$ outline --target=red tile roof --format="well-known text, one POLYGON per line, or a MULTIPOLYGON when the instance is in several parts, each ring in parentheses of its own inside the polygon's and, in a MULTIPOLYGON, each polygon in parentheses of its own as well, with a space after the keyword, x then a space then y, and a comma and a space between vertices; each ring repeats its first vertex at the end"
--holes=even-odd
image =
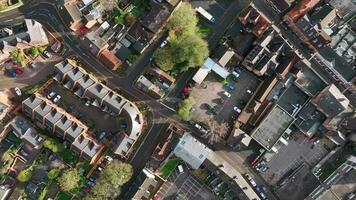
POLYGON ((116 55, 107 49, 104 49, 104 50, 100 52, 99 58, 101 62, 105 65, 106 65, 113 70, 116 70, 122 63, 120 59, 116 57, 116 55))
POLYGON ((301 0, 294 8, 287 13, 288 16, 295 22, 302 17, 314 7, 320 0, 301 0))

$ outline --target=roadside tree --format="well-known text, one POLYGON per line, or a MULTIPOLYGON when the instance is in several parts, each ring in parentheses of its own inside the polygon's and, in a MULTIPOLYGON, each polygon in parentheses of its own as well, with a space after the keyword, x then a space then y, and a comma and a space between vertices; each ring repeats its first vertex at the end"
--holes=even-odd
POLYGON ((190 97, 187 98, 181 102, 178 110, 178 115, 180 115, 183 119, 187 121, 191 119, 191 115, 190 115, 192 107, 195 103, 195 102, 194 98, 190 96, 190 97))

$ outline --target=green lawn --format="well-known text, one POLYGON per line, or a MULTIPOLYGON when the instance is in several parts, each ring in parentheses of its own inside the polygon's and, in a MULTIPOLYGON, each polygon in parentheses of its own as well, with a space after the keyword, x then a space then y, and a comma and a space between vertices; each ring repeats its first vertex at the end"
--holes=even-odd
POLYGON ((173 169, 177 167, 177 166, 180 162, 180 160, 176 159, 172 159, 168 161, 160 168, 160 171, 163 177, 168 177, 173 169))
POLYGON ((39 83, 32 86, 28 86, 28 87, 22 89, 25 94, 32 94, 36 92, 42 85, 42 83, 39 83))
POLYGON ((58 194, 56 199, 59 200, 69 200, 73 197, 71 195, 65 192, 62 191, 61 190, 58 194))

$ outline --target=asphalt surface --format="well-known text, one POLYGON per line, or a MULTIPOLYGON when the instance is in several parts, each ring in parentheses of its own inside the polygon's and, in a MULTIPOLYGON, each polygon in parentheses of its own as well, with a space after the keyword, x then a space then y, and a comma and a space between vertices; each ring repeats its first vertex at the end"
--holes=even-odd
MULTIPOLYGON (((7 12, 0 14, 0 28, 15 23, 20 22, 25 18, 31 18, 41 23, 56 37, 63 42, 67 50, 64 56, 76 55, 83 63, 83 64, 99 78, 104 79, 109 87, 117 90, 134 102, 140 102, 147 105, 151 116, 147 126, 147 133, 144 134, 144 138, 141 145, 137 151, 129 161, 133 165, 136 174, 142 170, 157 144, 160 140, 163 131, 164 125, 170 122, 175 122, 185 128, 189 126, 178 117, 174 111, 168 108, 155 99, 144 93, 135 87, 133 83, 148 64, 155 50, 161 42, 163 37, 157 39, 131 67, 133 69, 124 77, 120 77, 101 63, 85 46, 81 45, 81 40, 70 31, 66 26, 59 8, 55 3, 57 1, 25 0, 25 5, 7 12)), ((215 46, 227 28, 237 16, 237 13, 233 14, 228 14, 239 6, 233 3, 228 12, 218 25, 219 28, 213 31, 212 38, 208 41, 211 48, 215 46)), ((180 79, 182 83, 186 82, 192 75, 192 73, 185 73, 180 79)), ((184 83, 178 86, 183 87, 184 83)), ((179 91, 179 88, 174 90, 179 91)), ((7 80, 10 82, 13 80, 7 80)))

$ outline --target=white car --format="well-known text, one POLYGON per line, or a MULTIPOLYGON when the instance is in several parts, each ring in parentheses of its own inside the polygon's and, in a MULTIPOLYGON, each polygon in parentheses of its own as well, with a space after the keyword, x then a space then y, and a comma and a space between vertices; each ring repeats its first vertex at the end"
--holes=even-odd
POLYGON ((194 125, 197 129, 201 130, 200 129, 203 127, 197 123, 194 125))
POLYGON ((46 49, 44 52, 43 50, 43 54, 46 58, 50 58, 52 56, 46 49))
POLYGON ((180 174, 183 174, 184 173, 183 166, 182 165, 178 165, 178 169, 180 174))
POLYGON ((254 93, 250 90, 248 89, 247 88, 246 93, 250 94, 254 93))
POLYGON ((57 94, 55 92, 51 92, 51 93, 47 95, 48 100, 49 99, 51 99, 57 94))
POLYGON ((113 161, 113 158, 109 156, 105 156, 105 159, 109 162, 113 161))
POLYGON ((166 46, 168 42, 167 39, 165 40, 161 43, 160 47, 162 47, 166 46))
POLYGON ((225 91, 224 92, 223 94, 225 94, 223 95, 229 98, 231 97, 231 94, 229 92, 225 91))
POLYGON ((238 113, 241 113, 241 109, 240 109, 236 106, 234 106, 233 109, 235 111, 238 113))
POLYGON ((90 100, 87 100, 85 104, 85 106, 90 106, 91 102, 90 100))
POLYGON ((57 102, 62 98, 60 97, 62 96, 58 95, 53 99, 53 103, 54 101, 56 103, 57 102))
POLYGON ((252 179, 250 180, 249 181, 253 187, 256 187, 257 186, 256 182, 252 179))
POLYGON ((19 96, 23 95, 22 94, 21 90, 17 87, 13 89, 15 90, 15 93, 19 96))

